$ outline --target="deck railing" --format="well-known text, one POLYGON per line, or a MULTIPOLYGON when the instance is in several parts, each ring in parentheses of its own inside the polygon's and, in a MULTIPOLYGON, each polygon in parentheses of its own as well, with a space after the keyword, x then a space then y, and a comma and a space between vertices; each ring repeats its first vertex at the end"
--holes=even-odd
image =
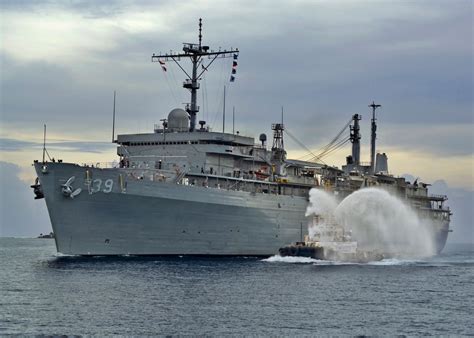
POLYGON ((83 163, 82 166, 94 168, 119 168, 119 162, 117 161, 114 161, 110 162, 99 162, 83 163))

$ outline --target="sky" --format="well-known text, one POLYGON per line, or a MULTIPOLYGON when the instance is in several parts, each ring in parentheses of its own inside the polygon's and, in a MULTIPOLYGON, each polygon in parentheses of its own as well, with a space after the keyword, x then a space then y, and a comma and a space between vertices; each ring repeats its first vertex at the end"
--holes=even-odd
MULTIPOLYGON (((438 1, 215 1, 36 1, 0 0, 0 152, 2 187, 0 191, 2 235, 31 235, 51 229, 45 211, 36 205, 44 201, 29 201, 27 205, 36 226, 24 227, 25 219, 18 219, 6 209, 27 203, 25 198, 34 175, 31 166, 32 161, 41 157, 43 123, 47 123, 48 147, 51 156, 76 163, 108 162, 116 158, 115 147, 111 142, 113 91, 117 92, 117 110, 116 132, 121 133, 152 132, 154 126, 173 109, 189 101, 189 95, 179 84, 186 78, 175 64, 168 63, 166 74, 151 58, 152 53, 180 51, 184 42, 197 42, 197 20, 203 17, 203 43, 214 49, 236 47, 240 50, 235 83, 229 83, 232 59, 217 60, 204 76, 197 99, 201 109, 197 119, 205 119, 214 131, 222 131, 223 86, 227 89, 226 106, 229 113, 235 108, 235 127, 241 134, 256 137, 263 132, 271 136, 270 123, 280 121, 283 106, 285 127, 310 149, 318 150, 330 141, 356 112, 361 114, 362 160, 369 161, 370 125, 370 104, 373 100, 382 106, 378 111, 377 150, 388 154, 390 172, 395 175, 409 174, 431 183, 441 192, 452 196, 453 226, 459 228, 450 237, 460 241, 466 238, 472 240, 474 175, 473 50, 473 2, 468 0, 438 1)), ((324 159, 326 163, 342 166, 350 150, 348 146, 324 159)), ((285 144, 290 157, 297 158, 308 153, 288 137, 285 144)), ((232 130, 231 118, 228 112, 226 129, 232 130)))

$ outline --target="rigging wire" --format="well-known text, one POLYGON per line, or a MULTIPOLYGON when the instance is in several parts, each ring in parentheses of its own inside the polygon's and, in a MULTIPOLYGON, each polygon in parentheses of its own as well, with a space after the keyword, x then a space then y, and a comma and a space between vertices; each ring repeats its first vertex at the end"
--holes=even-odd
MULTIPOLYGON (((209 127, 209 119, 208 121, 209 116, 209 112, 208 95, 208 91, 206 77, 207 79, 206 72, 204 72, 202 76, 203 90, 203 107, 205 107, 205 111, 203 111, 203 116, 205 121, 207 121, 209 127)), ((205 68, 204 62, 202 62, 202 64, 205 68)))
MULTIPOLYGON (((200 111, 202 115, 202 120, 205 120, 205 117, 206 109, 204 97, 205 97, 205 89, 201 87, 202 99, 201 107, 200 111)), ((201 58, 198 63, 197 66, 199 70, 200 67, 204 67, 204 58, 201 58)), ((205 76, 205 72, 203 72, 203 73, 199 79, 198 80, 202 83, 205 76)))
POLYGON ((302 160, 306 159, 306 160, 311 162, 316 161, 320 161, 326 164, 322 159, 337 150, 341 148, 350 141, 350 136, 342 137, 343 134, 351 123, 352 119, 350 119, 346 124, 332 140, 326 145, 322 147, 317 150, 318 153, 312 151, 296 138, 290 131, 286 129, 285 131, 287 135, 303 148, 308 151, 308 153, 298 158, 298 160, 302 160))
MULTIPOLYGON (((288 129, 289 128, 285 128, 284 131, 290 138, 300 146, 305 149, 305 150, 309 152, 310 155, 313 155, 314 158, 317 158, 318 156, 314 154, 311 150, 294 136, 288 129)), ((306 157, 308 154, 304 156, 306 157)), ((325 161, 322 162, 325 164, 327 164, 323 162, 325 161)))
POLYGON ((317 155, 317 157, 312 159, 312 161, 317 160, 315 159, 320 159, 327 156, 337 150, 341 148, 350 141, 350 137, 346 137, 348 138, 341 140, 337 143, 335 144, 329 149, 322 153, 317 155))
MULTIPOLYGON (((176 86, 173 88, 179 88, 180 86, 177 81, 175 73, 173 69, 173 67, 168 67, 169 70, 170 68, 170 72, 173 83, 176 86)), ((179 98, 180 100, 181 98, 181 102, 178 101, 177 104, 177 106, 179 106, 184 102, 186 102, 185 99, 183 92, 184 91, 180 91, 179 98)))
POLYGON ((217 105, 215 111, 212 121, 212 125, 210 126, 213 126, 221 112, 223 111, 219 108, 221 108, 223 104, 223 87, 227 78, 224 75, 225 69, 227 69, 228 63, 229 62, 221 62, 221 70, 219 78, 217 90, 216 101, 217 105))
POLYGON ((164 72, 164 76, 169 89, 174 100, 177 106, 179 105, 179 101, 177 99, 173 89, 168 78, 167 73, 166 71, 162 71, 163 74, 164 72))
MULTIPOLYGON (((349 119, 349 120, 346 124, 332 140, 326 145, 320 148, 316 151, 314 152, 318 152, 318 156, 316 156, 316 157, 320 156, 325 153, 332 148, 334 144, 341 140, 342 135, 350 124, 352 120, 353 119, 349 119)), ((315 154, 310 153, 298 158, 301 159, 306 158, 311 155, 315 154)), ((350 138, 351 137, 347 138, 350 139, 350 138)))
MULTIPOLYGON (((201 91, 202 95, 202 109, 201 111, 202 115, 202 119, 206 121, 207 121, 206 114, 207 114, 205 98, 206 92, 205 84, 201 91)), ((203 74, 201 78, 201 83, 205 83, 205 74, 203 74)))
POLYGON ((330 143, 323 148, 323 153, 328 150, 331 146, 339 140, 341 136, 346 130, 347 128, 350 124, 352 120, 351 118, 346 124, 334 138, 332 139, 330 143))
POLYGON ((330 148, 324 152, 320 154, 316 155, 312 152, 303 144, 298 140, 294 136, 287 132, 287 135, 294 140, 294 141, 307 150, 314 156, 306 161, 310 162, 319 161, 323 163, 324 164, 328 164, 322 159, 327 156, 333 152, 341 148, 350 141, 350 137, 341 140, 335 144, 330 148))

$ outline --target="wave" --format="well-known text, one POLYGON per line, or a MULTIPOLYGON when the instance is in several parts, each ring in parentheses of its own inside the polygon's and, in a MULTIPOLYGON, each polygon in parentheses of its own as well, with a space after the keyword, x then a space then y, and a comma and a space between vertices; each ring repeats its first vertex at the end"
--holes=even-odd
POLYGON ((293 263, 306 264, 310 263, 314 265, 326 266, 333 265, 337 266, 340 265, 361 265, 382 266, 405 265, 410 265, 419 263, 423 263, 422 262, 410 260, 396 259, 397 258, 384 259, 380 261, 374 261, 361 263, 355 262, 336 261, 320 260, 308 257, 290 256, 286 256, 284 257, 277 255, 264 259, 260 260, 264 262, 277 263, 293 263))
POLYGON ((415 264, 420 262, 421 261, 409 260, 393 258, 388 258, 390 259, 384 259, 380 261, 376 261, 365 263, 368 265, 382 266, 399 265, 410 265, 415 264))

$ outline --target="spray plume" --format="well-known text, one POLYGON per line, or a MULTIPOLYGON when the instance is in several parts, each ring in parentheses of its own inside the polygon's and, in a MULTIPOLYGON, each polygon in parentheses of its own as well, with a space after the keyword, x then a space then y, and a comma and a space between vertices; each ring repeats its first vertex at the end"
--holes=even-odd
MULTIPOLYGON (((305 216, 307 217, 313 215, 319 215, 324 217, 319 224, 322 225, 325 221, 323 220, 329 219, 335 215, 335 211, 338 205, 336 198, 332 195, 322 190, 313 188, 309 193, 309 204, 306 211, 305 216)), ((315 236, 317 231, 317 227, 313 226, 310 221, 308 231, 309 236, 312 240, 315 236)))
MULTIPOLYGON (((345 230, 352 233, 352 239, 358 242, 360 248, 366 250, 378 250, 387 255, 399 257, 425 257, 435 255, 433 228, 429 221, 420 219, 416 213, 401 200, 383 189, 375 188, 366 188, 354 192, 343 200, 338 205, 334 195, 318 189, 311 189, 310 194, 310 202, 305 215, 332 215, 345 230)), ((309 233, 310 237, 316 232, 310 221, 309 233)))

